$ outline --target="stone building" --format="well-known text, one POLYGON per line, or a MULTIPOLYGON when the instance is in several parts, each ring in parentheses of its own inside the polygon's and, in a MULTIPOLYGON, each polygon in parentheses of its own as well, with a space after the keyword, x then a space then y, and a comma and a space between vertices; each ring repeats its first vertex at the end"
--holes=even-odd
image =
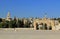
POLYGON ((36 31, 37 27, 41 26, 39 25, 42 24, 44 25, 45 23, 46 25, 49 31, 49 29, 50 25, 52 29, 50 30, 55 30, 55 20, 54 20, 47 18, 46 19, 46 15, 44 18, 40 19, 35 19, 33 22, 34 28, 36 31), (38 23, 38 26, 37 25, 38 23))

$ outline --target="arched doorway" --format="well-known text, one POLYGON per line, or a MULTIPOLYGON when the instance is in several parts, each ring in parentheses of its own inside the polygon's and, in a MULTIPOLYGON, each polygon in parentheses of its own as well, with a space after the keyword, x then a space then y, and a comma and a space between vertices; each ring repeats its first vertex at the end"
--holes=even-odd
POLYGON ((47 24, 46 23, 42 24, 44 23, 39 23, 41 24, 36 23, 36 30, 47 30, 47 24))
POLYGON ((42 28, 43 26, 43 30, 47 30, 47 24, 45 23, 44 22, 42 28))
POLYGON ((38 23, 36 23, 36 30, 39 30, 38 25, 38 23))
POLYGON ((49 26, 49 30, 52 30, 52 26, 49 26))

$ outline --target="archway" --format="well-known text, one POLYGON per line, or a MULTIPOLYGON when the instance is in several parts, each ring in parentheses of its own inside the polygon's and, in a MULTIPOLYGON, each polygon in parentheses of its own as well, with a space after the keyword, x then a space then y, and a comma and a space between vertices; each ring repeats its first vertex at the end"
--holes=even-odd
POLYGON ((47 24, 45 22, 42 27, 43 27, 43 30, 47 30, 47 24))
POLYGON ((52 30, 52 26, 45 26, 48 28, 45 30, 52 30))
POLYGON ((39 30, 38 25, 38 23, 36 23, 36 30, 39 30))
POLYGON ((42 24, 44 23, 39 23, 41 24, 36 23, 36 30, 47 30, 47 24, 46 23, 42 24))

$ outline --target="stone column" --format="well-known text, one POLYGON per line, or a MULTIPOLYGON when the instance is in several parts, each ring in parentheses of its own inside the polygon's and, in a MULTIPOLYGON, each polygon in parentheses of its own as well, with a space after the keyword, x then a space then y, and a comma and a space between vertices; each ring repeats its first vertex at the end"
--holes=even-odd
POLYGON ((36 30, 36 22, 34 22, 33 25, 34 26, 34 30, 36 30))

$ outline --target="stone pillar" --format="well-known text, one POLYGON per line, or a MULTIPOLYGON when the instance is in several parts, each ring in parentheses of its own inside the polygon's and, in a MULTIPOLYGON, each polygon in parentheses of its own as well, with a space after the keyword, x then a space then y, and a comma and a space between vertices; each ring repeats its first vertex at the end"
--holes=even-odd
POLYGON ((52 23, 51 21, 52 30, 55 30, 55 24, 54 19, 52 23))
POLYGON ((34 22, 33 25, 34 26, 34 30, 36 30, 36 22, 34 22))
POLYGON ((52 26, 52 30, 55 30, 55 26, 52 26))

